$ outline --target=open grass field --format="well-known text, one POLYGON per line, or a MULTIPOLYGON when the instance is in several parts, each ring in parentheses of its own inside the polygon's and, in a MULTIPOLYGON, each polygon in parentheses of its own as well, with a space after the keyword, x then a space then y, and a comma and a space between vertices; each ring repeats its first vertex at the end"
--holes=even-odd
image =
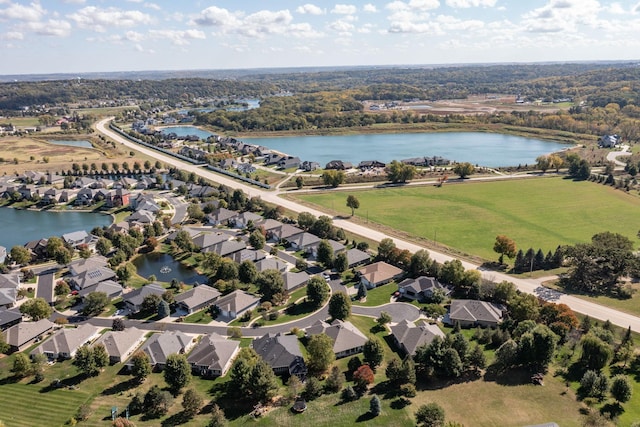
POLYGON ((347 216, 351 213, 346 204, 346 196, 353 193, 361 203, 356 213, 357 218, 399 230, 405 237, 412 236, 433 241, 488 260, 496 260, 498 256, 492 249, 497 234, 504 234, 515 240, 519 248, 542 248, 545 253, 561 245, 589 241, 592 235, 604 231, 618 232, 635 241, 638 228, 637 218, 640 213, 640 198, 609 187, 588 182, 576 182, 556 177, 488 182, 467 182, 460 184, 446 184, 440 188, 428 186, 316 193, 296 196, 301 200, 318 206, 332 208, 336 213, 347 216))

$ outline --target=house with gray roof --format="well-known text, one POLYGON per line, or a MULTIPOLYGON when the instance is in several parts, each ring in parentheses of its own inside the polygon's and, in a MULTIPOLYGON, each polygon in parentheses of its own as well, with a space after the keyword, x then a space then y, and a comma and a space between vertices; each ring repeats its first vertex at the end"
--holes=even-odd
POLYGON ((134 290, 123 295, 123 301, 131 313, 138 313, 141 309, 142 304, 146 296, 151 294, 155 294, 161 297, 163 293, 167 290, 160 285, 156 283, 151 283, 134 290))
POLYGON ((353 268, 360 265, 367 264, 371 261, 371 257, 368 253, 355 248, 347 250, 347 256, 348 268, 353 268))
POLYGON ((434 291, 441 291, 444 295, 448 295, 451 293, 451 289, 443 285, 434 277, 421 276, 417 278, 407 278, 398 284, 398 290, 401 296, 407 299, 421 301, 419 302, 427 301, 432 297, 434 291))
MULTIPOLYGON (((326 239, 326 242, 329 244, 333 251, 334 255, 342 252, 347 248, 343 244, 335 240, 331 239, 326 239)), ((309 255, 313 258, 317 258, 318 248, 322 240, 317 241, 317 242, 307 246, 305 249, 309 255)))
POLYGON ((123 294, 123 287, 119 283, 112 280, 107 280, 98 283, 94 285, 84 288, 78 292, 78 296, 82 298, 86 297, 89 293, 94 292, 102 292, 106 294, 109 299, 113 299, 118 297, 123 294))
POLYGON ((330 323, 319 320, 305 330, 307 336, 315 335, 323 333, 330 337, 333 341, 333 350, 337 358, 341 358, 362 352, 364 345, 368 340, 366 336, 350 322, 336 319, 330 323))
POLYGON ((15 304, 17 297, 18 290, 20 286, 20 279, 18 273, 12 273, 8 274, 0 274, 0 307, 11 308, 15 304))
POLYGON ((98 283, 116 278, 116 273, 111 269, 107 267, 100 267, 85 271, 77 275, 71 277, 69 281, 72 288, 76 290, 81 290, 98 284, 98 283))
POLYGON ((178 306, 190 314, 202 309, 212 306, 213 302, 222 294, 216 289, 205 284, 196 286, 189 290, 175 296, 175 300, 178 306))
POLYGON ((372 289, 398 279, 402 277, 405 272, 401 269, 382 261, 380 261, 360 268, 356 271, 359 275, 361 283, 365 285, 368 289, 372 289))
POLYGON ((287 270, 288 264, 280 259, 274 257, 265 258, 260 260, 255 263, 256 268, 258 272, 262 272, 268 270, 276 270, 281 272, 285 272, 287 270))
POLYGON ((239 214, 228 221, 228 225, 233 228, 242 229, 246 228, 250 222, 254 224, 262 220, 262 216, 249 211, 239 214))
POLYGON ((248 310, 251 310, 257 307, 260 302, 260 298, 241 290, 236 290, 224 296, 215 301, 214 304, 218 309, 220 313, 220 317, 224 319, 232 320, 241 315, 248 310))
POLYGON ((227 257, 239 264, 247 260, 252 262, 256 262, 266 258, 268 254, 263 250, 257 250, 245 248, 245 249, 239 251, 228 255, 227 257))
POLYGON ((296 251, 302 250, 311 251, 311 247, 320 243, 321 239, 317 236, 313 234, 307 232, 303 232, 289 237, 288 236, 287 240, 291 248, 296 251))
POLYGON ((263 218, 255 224, 258 228, 262 228, 263 229, 268 233, 269 231, 274 229, 280 227, 283 223, 274 219, 268 218, 263 218))
POLYGON ((79 245, 83 244, 87 244, 90 242, 91 238, 88 233, 84 230, 80 230, 74 232, 66 233, 61 236, 63 241, 67 244, 73 247, 77 247, 79 245))
POLYGON ((215 233, 203 232, 193 237, 193 241, 194 245, 202 251, 204 251, 214 245, 228 240, 229 236, 225 234, 219 233, 215 233))
POLYGON ((5 341, 10 345, 13 350, 21 351, 37 340, 43 337, 43 335, 52 330, 56 325, 47 319, 42 319, 35 322, 22 322, 10 327, 4 331, 5 341))
POLYGON ((303 232, 303 230, 290 224, 283 224, 267 231, 266 239, 272 242, 287 241, 290 237, 303 232))
POLYGON ((46 273, 38 276, 37 284, 36 297, 38 298, 42 298, 50 305, 55 305, 55 273, 46 273))
POLYGON ((195 346, 188 356, 187 361, 191 364, 193 373, 203 377, 210 378, 224 376, 230 367, 234 358, 240 350, 240 342, 227 339, 215 333, 212 333, 203 337, 195 346))
POLYGON ((205 249, 204 252, 212 252, 224 257, 240 251, 248 247, 244 241, 231 240, 227 240, 213 245, 205 249))
POLYGON ((495 327, 502 322, 505 309, 502 305, 484 301, 472 300, 452 300, 449 312, 444 319, 445 323, 452 325, 458 323, 463 327, 473 327, 477 326, 486 327, 495 327))
POLYGON ((214 226, 219 225, 226 225, 228 222, 230 220, 238 215, 238 212, 224 208, 219 208, 214 211, 206 216, 208 223, 214 225, 214 226))
POLYGON ((23 321, 23 317, 18 307, 13 308, 9 309, 4 308, 0 308, 0 331, 3 331, 23 321))
MULTIPOLYGON (((190 336, 180 331, 164 331, 166 332, 153 334, 143 345, 140 350, 145 352, 149 357, 151 365, 155 369, 162 370, 166 362, 168 356, 172 354, 187 354, 196 341, 190 336)), ((129 369, 132 365, 132 362, 129 360, 126 365, 129 369)))
POLYGON ((94 344, 95 345, 103 344, 109 356, 110 364, 120 363, 127 359, 145 340, 146 335, 146 331, 140 330, 134 327, 130 327, 122 331, 108 331, 99 337, 94 344))
POLYGON ((294 290, 307 284, 310 277, 305 271, 295 272, 288 271, 284 273, 283 272, 282 276, 284 283, 284 287, 285 291, 290 292, 294 290))
POLYGON ((129 223, 130 226, 135 225, 141 225, 152 224, 156 221, 156 217, 155 213, 149 210, 145 209, 140 209, 135 212, 124 219, 129 223))
POLYGON ((435 337, 445 338, 445 334, 440 329, 437 325, 429 324, 424 324, 417 326, 406 319, 390 327, 392 335, 398 348, 402 350, 406 354, 411 356, 415 355, 417 349, 424 345, 429 345, 435 337))
POLYGON ((303 379, 306 375, 307 371, 299 344, 299 341, 296 335, 286 335, 279 333, 276 334, 270 333, 259 338, 253 339, 252 346, 261 358, 270 365, 276 375, 297 375, 303 379))
POLYGON ((94 255, 89 258, 81 258, 74 260, 68 265, 69 271, 72 276, 75 276, 87 271, 101 267, 108 267, 108 260, 104 256, 98 255, 94 255))
POLYGON ((98 338, 101 329, 97 327, 88 324, 84 324, 74 328, 62 328, 57 331, 47 340, 42 344, 34 349, 31 353, 32 357, 37 354, 44 354, 49 360, 60 359, 70 359, 74 357, 76 352, 81 346, 89 343, 98 338))

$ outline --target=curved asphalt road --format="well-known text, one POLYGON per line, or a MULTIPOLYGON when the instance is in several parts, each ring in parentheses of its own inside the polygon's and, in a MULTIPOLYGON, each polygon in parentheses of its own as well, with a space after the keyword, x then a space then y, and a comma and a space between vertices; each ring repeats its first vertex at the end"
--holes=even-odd
MULTIPOLYGON (((614 324, 625 328, 629 327, 636 332, 640 332, 640 317, 632 315, 585 300, 558 292, 549 290, 541 285, 543 279, 528 279, 516 278, 500 272, 480 270, 483 277, 496 282, 505 280, 514 283, 519 290, 542 297, 550 301, 566 304, 575 311, 600 320, 608 320, 614 324)), ((207 179, 235 188, 241 189, 250 196, 259 196, 264 200, 295 212, 309 212, 317 217, 327 214, 279 197, 279 192, 268 191, 249 186, 245 184, 184 162, 154 150, 139 145, 125 138, 109 129, 108 124, 113 118, 100 120, 96 126, 99 132, 118 142, 168 164, 173 165, 188 172, 193 172, 207 179)), ((413 243, 402 240, 341 218, 334 218, 333 224, 357 235, 365 236, 371 240, 380 241, 385 238, 392 238, 398 248, 402 250, 407 249, 412 253, 425 248, 413 243)), ((430 257, 441 263, 454 259, 451 256, 429 249, 430 257)), ((463 261, 464 269, 479 269, 478 265, 463 261)))

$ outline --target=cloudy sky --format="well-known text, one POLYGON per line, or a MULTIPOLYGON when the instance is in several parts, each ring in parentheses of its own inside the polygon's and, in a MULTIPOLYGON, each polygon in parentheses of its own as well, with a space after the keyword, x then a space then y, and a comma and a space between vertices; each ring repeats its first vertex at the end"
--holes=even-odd
POLYGON ((305 66, 472 63, 640 59, 640 0, 369 0, 344 2, 277 0, 192 1, 188 0, 0 0, 0 74, 149 70, 213 69, 305 66))

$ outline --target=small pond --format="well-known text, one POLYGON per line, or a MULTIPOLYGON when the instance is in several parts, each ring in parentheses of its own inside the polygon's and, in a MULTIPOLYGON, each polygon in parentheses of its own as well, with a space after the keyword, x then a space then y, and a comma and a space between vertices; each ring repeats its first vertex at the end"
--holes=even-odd
POLYGON ((190 135, 194 135, 198 137, 203 140, 206 140, 208 137, 213 135, 212 133, 194 126, 190 126, 175 126, 163 127, 161 130, 162 134, 167 135, 171 133, 175 133, 179 137, 185 137, 190 135))
POLYGON ((62 145, 75 147, 86 148, 93 148, 92 144, 88 141, 86 140, 50 140, 46 141, 48 142, 55 145, 62 145))
POLYGON ((152 275, 155 275, 158 281, 169 282, 174 278, 180 281, 190 285, 197 283, 201 284, 205 284, 209 281, 206 276, 198 274, 194 269, 187 268, 174 259, 171 255, 158 253, 152 253, 144 254, 134 259, 132 262, 137 269, 137 273, 141 276, 147 278, 152 275))

